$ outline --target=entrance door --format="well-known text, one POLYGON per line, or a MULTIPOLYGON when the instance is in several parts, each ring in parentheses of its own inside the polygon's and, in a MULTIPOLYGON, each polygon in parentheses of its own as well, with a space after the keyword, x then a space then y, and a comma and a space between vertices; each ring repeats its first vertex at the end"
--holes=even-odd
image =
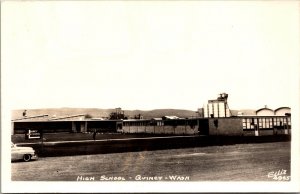
POLYGON ((199 122, 199 126, 198 131, 200 135, 209 135, 209 126, 208 119, 199 119, 198 122, 199 122))
POLYGON ((75 124, 76 130, 76 132, 79 132, 77 133, 81 132, 81 123, 80 122, 76 122, 75 124))

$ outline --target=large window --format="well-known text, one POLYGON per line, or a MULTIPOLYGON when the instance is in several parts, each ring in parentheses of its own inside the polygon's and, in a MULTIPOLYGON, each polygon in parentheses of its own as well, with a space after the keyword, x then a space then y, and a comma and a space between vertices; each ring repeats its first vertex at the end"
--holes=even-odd
POLYGON ((284 123, 284 119, 286 119, 286 122, 288 122, 288 118, 284 118, 270 117, 257 117, 253 118, 243 118, 243 129, 255 129, 255 125, 256 126, 261 129, 271 129, 275 126, 277 125, 279 126, 281 121, 281 125, 285 124, 284 123))
POLYGON ((256 124, 257 126, 257 119, 255 118, 244 118, 243 121, 243 129, 254 129, 255 127, 256 124))
POLYGON ((243 122, 242 120, 243 125, 243 129, 254 129, 256 125, 260 129, 271 129, 275 127, 278 128, 280 128, 287 125, 290 126, 291 124, 291 122, 290 117, 257 117, 253 118, 243 118, 243 122))

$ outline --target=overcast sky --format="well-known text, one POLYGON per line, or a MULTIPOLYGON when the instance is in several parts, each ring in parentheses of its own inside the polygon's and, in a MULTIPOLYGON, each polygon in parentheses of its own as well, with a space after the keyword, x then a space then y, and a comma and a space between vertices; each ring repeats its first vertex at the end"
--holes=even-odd
POLYGON ((292 106, 291 99, 295 92, 294 81, 300 81, 294 77, 298 76, 299 56, 299 6, 297 1, 243 1, 221 2, 191 1, 187 2, 177 1, 115 1, 111 2, 101 1, 90 1, 86 2, 76 1, 55 1, 39 2, 35 1, 11 2, 2 2, 1 10, 2 94, 4 101, 11 109, 19 109, 65 107, 114 108, 150 110, 160 108, 176 108, 194 110, 203 106, 208 100, 217 98, 218 94, 224 92, 229 93, 229 107, 233 109, 257 109, 266 106, 275 109, 281 106, 292 106))

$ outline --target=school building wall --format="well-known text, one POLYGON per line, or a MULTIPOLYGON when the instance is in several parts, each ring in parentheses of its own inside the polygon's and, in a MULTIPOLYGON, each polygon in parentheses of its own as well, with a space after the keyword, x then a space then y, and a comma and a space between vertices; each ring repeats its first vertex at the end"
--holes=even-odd
POLYGON ((123 124, 122 132, 125 133, 146 133, 165 134, 179 134, 177 135, 184 134, 197 134, 198 132, 198 127, 197 125, 192 128, 192 127, 188 125, 184 126, 179 125, 175 126, 169 126, 165 125, 161 126, 124 126, 123 124))
POLYGON ((243 119, 237 118, 212 118, 210 119, 209 120, 209 135, 228 135, 241 136, 243 135, 242 120, 243 119))

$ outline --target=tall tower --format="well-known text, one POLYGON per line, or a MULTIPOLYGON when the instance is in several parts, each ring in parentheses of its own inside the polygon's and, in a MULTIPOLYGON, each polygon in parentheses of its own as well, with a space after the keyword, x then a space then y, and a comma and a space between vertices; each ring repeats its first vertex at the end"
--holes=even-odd
POLYGON ((204 117, 208 118, 209 117, 213 118, 216 117, 230 117, 231 115, 231 113, 227 102, 228 96, 228 94, 226 93, 221 93, 217 99, 215 100, 208 100, 208 104, 203 106, 204 110, 204 117))

